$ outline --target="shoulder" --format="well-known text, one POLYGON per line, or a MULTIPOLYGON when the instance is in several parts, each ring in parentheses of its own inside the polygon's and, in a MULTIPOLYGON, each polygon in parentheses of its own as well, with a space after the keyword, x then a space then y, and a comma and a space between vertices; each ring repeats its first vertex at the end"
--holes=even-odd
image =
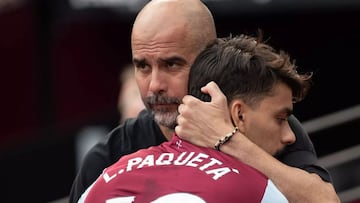
POLYGON ((103 170, 105 168, 116 162, 120 157, 134 152, 140 149, 146 148, 150 146, 157 145, 165 141, 165 138, 152 118, 151 113, 144 111, 139 114, 138 118, 126 120, 123 124, 116 127, 105 136, 96 144, 91 148, 84 158, 82 164, 74 181, 73 184, 70 195, 70 202, 75 202, 85 190, 99 175, 103 170))
POLYGON ((298 119, 293 115, 291 115, 288 120, 290 126, 295 135, 296 139, 295 143, 286 147, 284 153, 284 154, 288 154, 300 151, 306 152, 316 157, 316 152, 312 142, 308 134, 298 119))
POLYGON ((309 136, 307 132, 304 128, 299 120, 293 115, 292 115, 290 116, 289 117, 289 124, 291 128, 295 134, 297 141, 296 139, 297 144, 299 144, 305 147, 310 151, 314 151, 313 143, 311 141, 309 136))
POLYGON ((139 149, 147 148, 147 147, 160 144, 166 140, 164 136, 159 128, 153 119, 151 113, 146 110, 142 110, 137 118, 133 118, 125 120, 124 123, 114 128, 110 133, 106 135, 102 141, 97 144, 99 148, 105 148, 113 152, 114 155, 119 156, 137 151, 139 149))
POLYGON ((314 146, 307 132, 304 128, 299 120, 292 114, 289 118, 289 122, 290 126, 294 133, 296 137, 296 141, 294 144, 287 146, 283 152, 276 156, 280 161, 288 165, 300 168, 305 170, 311 173, 315 173, 319 175, 322 179, 328 182, 332 182, 329 172, 324 168, 318 164, 318 157, 314 146))

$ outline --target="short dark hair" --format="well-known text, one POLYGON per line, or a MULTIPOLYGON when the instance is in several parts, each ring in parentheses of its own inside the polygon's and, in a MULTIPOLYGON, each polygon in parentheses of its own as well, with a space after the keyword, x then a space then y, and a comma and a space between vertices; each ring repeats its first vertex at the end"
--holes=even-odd
POLYGON ((271 46, 262 42, 261 34, 257 38, 246 35, 240 35, 235 37, 231 36, 218 39, 199 54, 191 67, 188 86, 189 94, 194 96, 204 101, 210 101, 210 96, 199 91, 201 87, 205 86, 208 82, 213 81, 217 83, 229 102, 236 98, 241 98, 249 105, 254 105, 260 101, 266 96, 271 94, 274 86, 277 82, 282 82, 289 86, 292 91, 294 102, 302 100, 306 95, 311 84, 312 72, 301 74, 297 73, 297 66, 290 60, 290 56, 283 51, 276 52, 271 46))

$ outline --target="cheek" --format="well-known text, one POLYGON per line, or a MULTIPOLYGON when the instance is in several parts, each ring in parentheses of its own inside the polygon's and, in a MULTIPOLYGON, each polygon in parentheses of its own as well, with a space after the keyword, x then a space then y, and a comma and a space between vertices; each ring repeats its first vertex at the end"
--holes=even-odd
POLYGON ((272 124, 274 125, 268 125, 266 129, 266 133, 268 133, 264 136, 266 140, 265 150, 269 153, 273 155, 277 152, 279 145, 281 142, 281 130, 279 130, 279 126, 276 124, 272 124))
POLYGON ((144 78, 140 78, 136 77, 136 82, 138 86, 138 89, 140 93, 141 97, 147 96, 146 95, 146 94, 148 90, 149 85, 146 79, 144 78))
POLYGON ((175 78, 173 76, 173 78, 170 83, 171 83, 171 88, 172 92, 176 92, 176 96, 177 95, 182 97, 188 94, 187 88, 188 84, 188 72, 185 72, 179 75, 175 78))
POLYGON ((276 152, 277 145, 279 137, 278 138, 277 132, 273 131, 277 128, 274 128, 269 120, 257 119, 258 120, 253 120, 252 124, 249 125, 248 128, 250 138, 253 142, 259 146, 267 152, 273 155, 275 150, 276 152))
POLYGON ((177 86, 177 87, 179 95, 183 97, 188 94, 187 85, 188 84, 183 82, 181 83, 177 86))

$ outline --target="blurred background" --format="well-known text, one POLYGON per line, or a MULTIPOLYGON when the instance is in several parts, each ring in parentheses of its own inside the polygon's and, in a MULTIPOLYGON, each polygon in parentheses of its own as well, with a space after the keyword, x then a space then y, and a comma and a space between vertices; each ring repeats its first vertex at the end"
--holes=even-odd
MULTIPOLYGON (((2 181, 1 202, 65 202, 82 156, 86 151, 98 138, 103 136, 118 124, 121 113, 117 108, 118 95, 120 87, 119 74, 124 66, 131 62, 130 31, 135 15, 147 1, 143 0, 0 0, 0 27, 1 109, 0 160, 1 166, 0 177, 2 181)), ((295 114, 310 134, 321 162, 332 174, 336 189, 343 203, 360 203, 360 144, 359 140, 360 124, 359 73, 360 0, 202 0, 214 14, 219 37, 242 33, 255 34, 259 28, 264 31, 264 35, 275 48, 287 50, 296 60, 300 70, 314 70, 314 85, 307 98, 295 106, 295 114)))

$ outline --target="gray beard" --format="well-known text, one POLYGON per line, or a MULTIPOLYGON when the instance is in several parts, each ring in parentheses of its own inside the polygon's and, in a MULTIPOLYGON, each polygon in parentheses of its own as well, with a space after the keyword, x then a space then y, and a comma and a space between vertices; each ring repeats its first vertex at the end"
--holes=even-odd
POLYGON ((155 112, 153 111, 152 113, 154 117, 155 122, 159 125, 165 126, 166 127, 174 131, 177 124, 176 120, 178 115, 178 112, 155 112))

